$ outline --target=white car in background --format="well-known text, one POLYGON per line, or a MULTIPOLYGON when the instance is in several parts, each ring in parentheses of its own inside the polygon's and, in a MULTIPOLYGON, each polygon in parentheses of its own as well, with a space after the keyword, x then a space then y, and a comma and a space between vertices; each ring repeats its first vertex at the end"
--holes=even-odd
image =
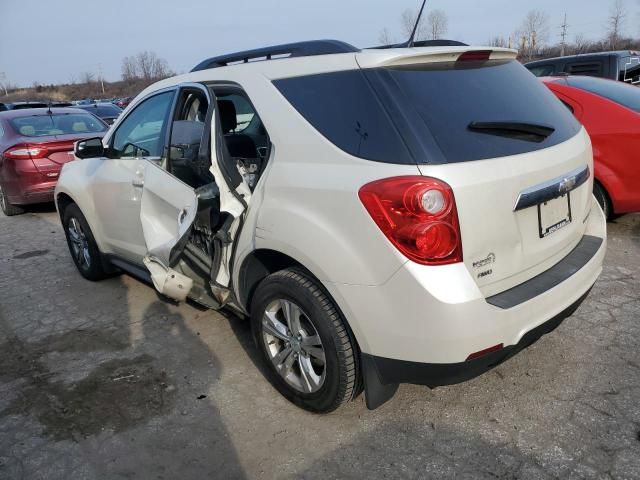
POLYGON ((73 259, 82 275, 94 281, 120 269, 151 281, 160 293, 179 301, 189 299, 215 310, 227 306, 251 318, 256 343, 270 370, 273 384, 289 401, 314 412, 330 412, 364 390, 369 409, 385 403, 403 382, 436 386, 460 382, 487 371, 554 328, 580 305, 601 272, 606 243, 605 218, 592 196, 593 169, 590 139, 568 110, 516 60, 516 52, 508 49, 449 46, 360 50, 339 41, 318 41, 272 47, 204 60, 193 72, 157 82, 139 95, 103 138, 76 144, 77 161, 65 165, 54 193, 73 259))

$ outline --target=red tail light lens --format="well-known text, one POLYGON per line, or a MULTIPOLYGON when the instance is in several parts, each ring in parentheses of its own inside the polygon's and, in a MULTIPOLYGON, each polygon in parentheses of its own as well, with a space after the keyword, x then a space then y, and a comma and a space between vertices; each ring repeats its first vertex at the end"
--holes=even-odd
POLYGON ((397 249, 411 260, 424 265, 440 265, 462 262, 462 251, 459 225, 454 195, 449 185, 440 180, 428 177, 412 176, 391 178, 375 181, 364 186, 359 190, 359 198, 376 224, 397 249))
POLYGON ((463 53, 459 56, 457 60, 458 62, 469 61, 485 61, 489 60, 492 52, 491 50, 481 50, 479 51, 468 51, 463 53))
POLYGON ((10 148, 4 152, 4 157, 11 159, 24 159, 43 158, 48 155, 48 149, 44 146, 38 145, 20 144, 14 146, 10 148))

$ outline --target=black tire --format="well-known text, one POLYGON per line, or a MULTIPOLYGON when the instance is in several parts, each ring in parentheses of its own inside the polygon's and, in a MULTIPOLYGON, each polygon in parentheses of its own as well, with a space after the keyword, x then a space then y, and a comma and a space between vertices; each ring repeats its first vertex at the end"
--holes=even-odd
MULTIPOLYGON (((342 317, 332 300, 317 283, 301 270, 295 269, 288 269, 271 274, 260 283, 251 301, 251 318, 254 340, 269 371, 269 380, 282 395, 296 405, 307 410, 318 413, 329 413, 353 398, 357 391, 359 377, 356 346, 342 317), (300 308, 300 318, 307 331, 313 327, 316 335, 320 338, 324 356, 322 384, 313 392, 304 392, 290 384, 275 366, 272 353, 267 350, 267 339, 264 333, 267 307, 282 300, 292 303, 300 308)), ((291 371, 300 371, 300 378, 305 377, 302 372, 302 358, 311 359, 309 354, 302 351, 297 356, 291 371)), ((285 341, 272 336, 271 346, 276 341, 284 349, 285 341)))
POLYGON ((65 208, 62 214, 62 222, 70 253, 73 260, 78 270, 83 277, 89 280, 94 281, 103 279, 108 276, 103 267, 102 253, 99 250, 88 224, 84 216, 77 205, 72 203, 65 208), (73 239, 71 230, 80 231, 83 237, 73 239))
POLYGON ((18 206, 9 203, 8 199, 2 188, 0 184, 0 208, 6 216, 12 216, 19 215, 24 213, 24 209, 18 206))
POLYGON ((613 214, 611 202, 609 197, 607 193, 603 187, 599 183, 595 182, 594 183, 593 193, 604 213, 606 219, 610 221, 613 217, 613 214))

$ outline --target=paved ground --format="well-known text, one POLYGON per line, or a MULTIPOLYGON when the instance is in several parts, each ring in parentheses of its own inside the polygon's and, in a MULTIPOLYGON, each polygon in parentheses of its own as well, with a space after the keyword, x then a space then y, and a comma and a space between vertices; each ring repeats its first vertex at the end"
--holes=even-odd
POLYGON ((95 284, 81 279, 71 262, 55 212, 41 208, 21 217, 0 217, 0 479, 90 479, 131 478, 170 479, 239 478, 564 478, 640 478, 640 216, 625 216, 610 225, 610 242, 605 271, 586 303, 555 332, 490 373, 465 384, 433 390, 416 386, 402 386, 393 400, 373 413, 366 410, 362 397, 335 414, 315 417, 290 405, 265 381, 245 322, 231 315, 198 310, 188 305, 174 306, 160 301, 151 288, 125 275, 95 284))

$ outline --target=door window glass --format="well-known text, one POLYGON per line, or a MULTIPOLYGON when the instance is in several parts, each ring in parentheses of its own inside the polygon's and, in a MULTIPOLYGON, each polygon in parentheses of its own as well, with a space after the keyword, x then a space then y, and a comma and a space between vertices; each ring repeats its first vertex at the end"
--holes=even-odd
POLYGON ((139 157, 161 157, 166 120, 172 101, 174 92, 170 91, 153 96, 144 101, 134 109, 120 125, 114 134, 109 157, 114 158, 139 157))
POLYGON ((203 136, 208 106, 208 100, 204 92, 198 89, 190 88, 181 90, 171 127, 169 154, 169 160, 167 166, 168 171, 186 184, 196 188, 212 181, 208 162, 200 161, 199 156, 200 148, 203 136))

